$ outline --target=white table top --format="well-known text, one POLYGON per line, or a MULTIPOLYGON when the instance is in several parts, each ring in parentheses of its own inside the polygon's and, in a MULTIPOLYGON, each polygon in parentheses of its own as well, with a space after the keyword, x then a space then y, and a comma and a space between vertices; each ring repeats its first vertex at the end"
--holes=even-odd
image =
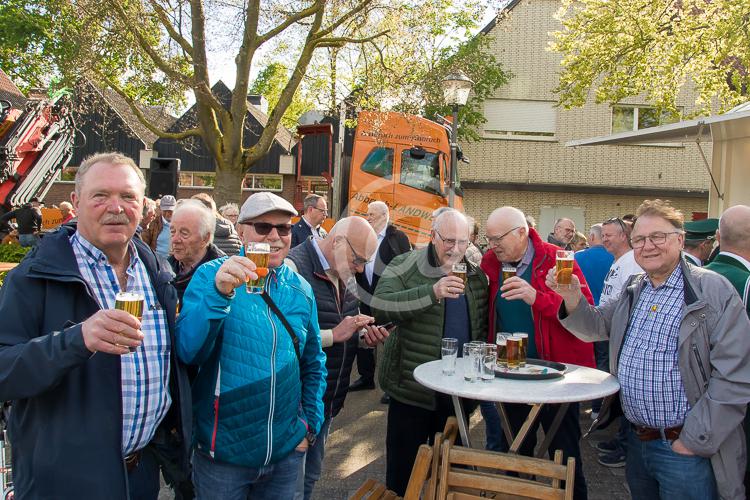
POLYGON ((563 377, 544 380, 520 380, 495 377, 493 381, 483 381, 479 379, 473 382, 464 381, 463 358, 457 358, 455 374, 449 376, 442 374, 442 360, 437 360, 422 364, 414 370, 414 378, 421 384, 430 389, 449 395, 484 401, 533 404, 540 403, 568 403, 586 401, 601 398, 617 392, 620 386, 616 378, 608 373, 599 370, 566 363, 567 369, 563 377))

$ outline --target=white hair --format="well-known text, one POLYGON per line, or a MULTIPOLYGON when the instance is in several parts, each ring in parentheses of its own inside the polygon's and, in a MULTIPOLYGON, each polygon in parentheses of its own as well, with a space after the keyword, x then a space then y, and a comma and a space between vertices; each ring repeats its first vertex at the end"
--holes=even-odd
POLYGON ((390 221, 389 208, 385 202, 377 200, 379 201, 373 201, 368 204, 368 209, 374 208, 385 214, 386 220, 386 225, 390 221))
POLYGON ((602 229, 603 225, 601 223, 597 223, 597 224, 592 225, 589 231, 589 236, 594 236, 598 239, 602 239, 602 229))
POLYGON ((522 227, 528 231, 528 223, 525 214, 520 210, 514 207, 509 206, 506 206, 495 209, 488 218, 489 221, 495 218, 502 218, 511 222, 513 226, 522 227))
POLYGON ((183 199, 178 201, 173 214, 173 218, 183 211, 192 211, 199 215, 199 225, 198 230, 202 238, 209 237, 209 243, 213 243, 216 223, 216 218, 213 211, 206 206, 203 202, 198 199, 189 199, 183 199))
POLYGON ((439 212, 434 218, 432 222, 432 230, 438 230, 441 224, 447 219, 457 219, 465 224, 468 229, 469 225, 468 221, 465 215, 461 212, 453 208, 447 207, 442 207, 435 212, 439 212))

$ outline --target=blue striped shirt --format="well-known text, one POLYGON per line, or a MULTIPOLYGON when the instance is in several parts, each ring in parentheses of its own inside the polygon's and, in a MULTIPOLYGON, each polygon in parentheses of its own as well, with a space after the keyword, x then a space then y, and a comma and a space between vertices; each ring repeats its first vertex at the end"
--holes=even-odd
POLYGON ((643 281, 641 295, 632 313, 619 360, 618 377, 621 387, 622 406, 626 417, 633 423, 653 428, 667 428, 682 425, 689 408, 678 364, 678 341, 684 306, 684 285, 681 267, 677 266, 664 284, 655 289, 647 276, 643 281))
MULTIPOLYGON (((129 244, 130 263, 127 269, 127 291, 141 292, 145 298, 141 330, 144 334, 144 340, 135 353, 121 355, 122 415, 122 452, 124 456, 144 448, 152 439, 157 427, 166 414, 171 402, 168 387, 170 367, 170 340, 166 312, 158 302, 145 265, 139 258, 134 243, 129 244)), ((102 309, 114 309, 115 298, 120 289, 116 274, 104 254, 77 232, 71 236, 70 241, 82 276, 89 285, 102 309)))

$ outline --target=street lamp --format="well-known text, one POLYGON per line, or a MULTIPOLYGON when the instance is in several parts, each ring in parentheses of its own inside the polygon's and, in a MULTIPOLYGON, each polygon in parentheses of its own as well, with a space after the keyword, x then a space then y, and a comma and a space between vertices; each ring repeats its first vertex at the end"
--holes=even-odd
POLYGON ((474 82, 461 71, 448 74, 442 81, 444 98, 445 102, 452 107, 452 124, 450 145, 451 153, 451 163, 449 185, 449 206, 454 208, 457 165, 457 146, 458 114, 459 106, 465 105, 474 82))

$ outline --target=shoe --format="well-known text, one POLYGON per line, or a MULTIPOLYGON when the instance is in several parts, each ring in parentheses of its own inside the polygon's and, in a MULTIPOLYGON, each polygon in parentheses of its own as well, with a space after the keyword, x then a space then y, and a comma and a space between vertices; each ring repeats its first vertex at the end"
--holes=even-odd
POLYGON ((352 392, 367 390, 371 390, 375 389, 374 381, 365 381, 361 378, 358 379, 349 386, 349 391, 352 392))
POLYGON ((610 454, 620 449, 619 443, 617 439, 612 439, 614 440, 600 442, 596 444, 596 449, 601 453, 606 454, 610 454))
POLYGON ((607 454, 600 455, 598 459, 598 463, 606 467, 613 468, 620 468, 625 466, 626 462, 626 456, 624 452, 620 451, 614 451, 614 452, 607 454))
POLYGON ((380 403, 383 404, 389 404, 390 402, 390 397, 388 394, 384 393, 380 400, 380 403))

